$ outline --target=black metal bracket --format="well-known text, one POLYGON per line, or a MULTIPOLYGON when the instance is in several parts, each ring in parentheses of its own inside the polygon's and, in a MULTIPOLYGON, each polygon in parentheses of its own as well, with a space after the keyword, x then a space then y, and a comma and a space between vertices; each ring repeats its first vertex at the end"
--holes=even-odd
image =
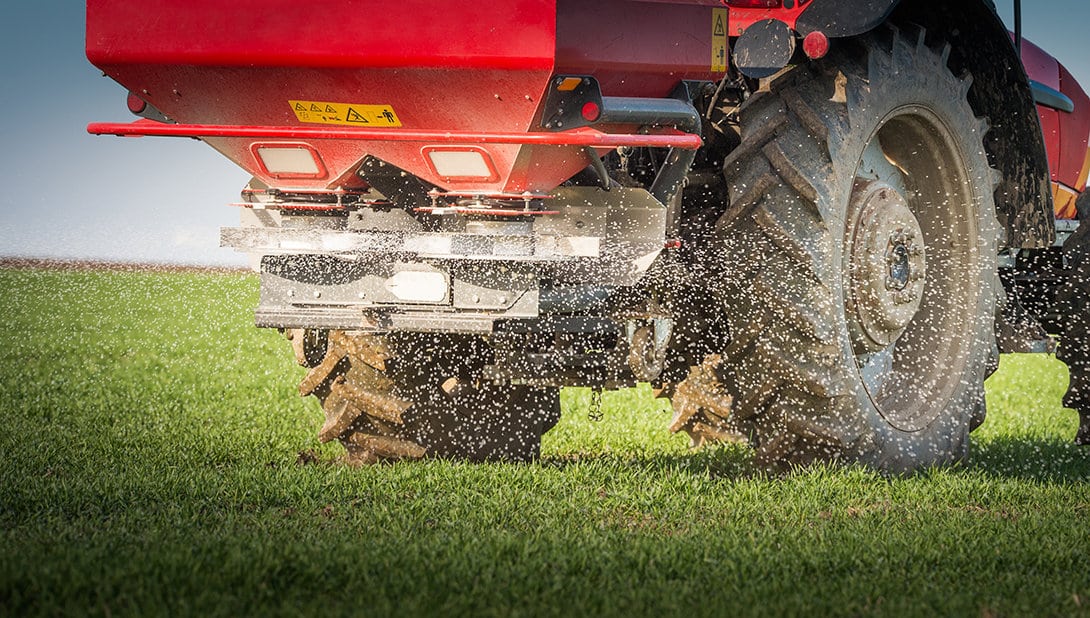
POLYGON ((693 90, 698 82, 682 82, 671 98, 629 97, 603 97, 597 80, 590 76, 558 76, 553 79, 544 107, 541 126, 546 130, 561 131, 601 124, 633 124, 641 126, 670 126, 689 133, 699 133, 701 126, 701 117, 692 104, 693 90))

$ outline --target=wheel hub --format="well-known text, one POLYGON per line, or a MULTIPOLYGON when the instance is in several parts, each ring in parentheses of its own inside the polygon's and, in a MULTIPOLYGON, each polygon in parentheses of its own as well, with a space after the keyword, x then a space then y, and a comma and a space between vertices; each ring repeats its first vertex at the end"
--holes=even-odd
POLYGON ((851 212, 856 213, 849 259, 850 273, 848 322, 856 354, 875 352, 886 348, 900 337, 918 311, 924 294, 926 269, 925 250, 921 228, 902 194, 889 184, 875 181, 858 182, 853 192, 851 212))

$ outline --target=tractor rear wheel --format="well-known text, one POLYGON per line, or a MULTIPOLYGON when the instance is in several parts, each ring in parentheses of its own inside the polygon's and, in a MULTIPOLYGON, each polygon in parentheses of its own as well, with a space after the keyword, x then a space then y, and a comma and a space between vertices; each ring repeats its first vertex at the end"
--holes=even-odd
POLYGON ((749 437, 760 464, 775 467, 829 460, 860 462, 884 471, 899 472, 961 460, 968 452, 968 433, 982 422, 985 410, 983 381, 998 361, 993 322, 998 289, 993 175, 982 145, 987 123, 975 116, 966 99, 972 79, 953 75, 947 65, 948 49, 928 42, 923 31, 890 31, 843 43, 840 52, 780 75, 751 97, 740 111, 742 144, 728 156, 723 169, 730 192, 730 206, 717 223, 718 245, 714 267, 725 275, 715 292, 725 308, 732 339, 714 366, 721 389, 732 398, 732 429, 749 437))
POLYGON ((435 457, 476 461, 527 462, 539 457, 541 436, 559 421, 558 389, 484 383, 480 379, 484 344, 477 339, 403 334, 384 336, 341 331, 323 332, 295 330, 289 332, 298 361, 311 369, 299 387, 303 396, 314 395, 321 403, 326 418, 318 437, 324 442, 339 440, 347 451, 346 460, 355 465, 391 460, 435 457))
POLYGON ((1077 410, 1080 417, 1080 426, 1075 438, 1075 444, 1090 445, 1090 192, 1083 192, 1078 201, 1078 211, 1080 226, 1064 244, 1063 250, 1068 269, 1068 276, 1057 296, 1057 308, 1061 318, 1061 334, 1057 357, 1068 365, 1070 377, 1069 384, 1063 399, 1064 406, 1077 410))

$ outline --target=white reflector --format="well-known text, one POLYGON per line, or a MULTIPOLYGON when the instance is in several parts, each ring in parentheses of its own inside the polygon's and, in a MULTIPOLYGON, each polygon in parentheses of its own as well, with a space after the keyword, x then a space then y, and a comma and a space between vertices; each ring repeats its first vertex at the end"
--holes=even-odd
POLYGON ((283 174, 317 176, 322 171, 315 158, 315 154, 311 150, 301 147, 258 147, 256 151, 267 171, 271 174, 283 174))
POLYGON ((448 287, 446 276, 442 272, 426 271, 400 271, 386 281, 385 287, 395 296, 402 301, 436 303, 444 301, 447 297, 448 287))
POLYGON ((492 178, 494 173, 483 152, 473 150, 440 150, 434 149, 426 152, 433 166, 439 176, 447 178, 492 178))

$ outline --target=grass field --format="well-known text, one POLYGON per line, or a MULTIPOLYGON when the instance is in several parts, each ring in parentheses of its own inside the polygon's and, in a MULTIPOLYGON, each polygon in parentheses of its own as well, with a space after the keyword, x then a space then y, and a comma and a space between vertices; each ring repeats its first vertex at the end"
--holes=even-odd
POLYGON ((1070 446, 1077 415, 1059 406, 1067 375, 1062 363, 1044 357, 1006 357, 988 385, 990 416, 974 437, 971 464, 893 480, 858 469, 814 469, 774 479, 756 473, 741 446, 689 452, 686 439, 665 433, 670 414, 646 389, 606 394, 604 421, 589 422, 585 389, 564 392, 562 424, 545 437, 543 462, 535 465, 463 465, 437 461, 353 469, 333 463, 338 453, 314 438, 321 421, 316 404, 294 393, 301 373, 279 335, 251 327, 257 281, 242 275, 0 270, 0 313, 5 319, 0 370, 0 615, 307 615, 636 616, 833 615, 1090 616, 1090 451, 1070 446), (318 463, 298 463, 300 451, 316 451, 318 463))

